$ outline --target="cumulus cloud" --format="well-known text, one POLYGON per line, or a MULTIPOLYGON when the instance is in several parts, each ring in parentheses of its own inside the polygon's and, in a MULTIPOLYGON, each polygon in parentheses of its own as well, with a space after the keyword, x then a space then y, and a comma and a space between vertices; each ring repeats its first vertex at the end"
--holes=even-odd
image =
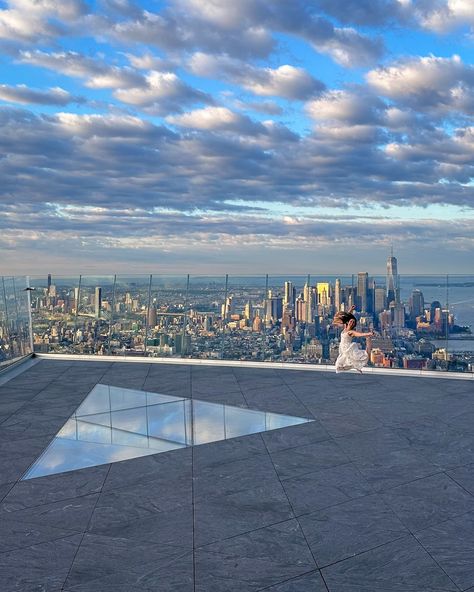
POLYGON ((115 98, 128 105, 145 109, 150 113, 163 114, 182 111, 185 106, 195 103, 213 103, 212 98, 207 94, 191 87, 185 83, 173 72, 162 72, 151 70, 147 74, 127 66, 120 67, 107 64, 100 59, 90 58, 76 52, 56 52, 48 53, 38 50, 34 51, 22 51, 20 55, 22 61, 60 72, 67 75, 86 79, 86 87, 93 89, 112 89, 115 98))
POLYGON ((347 24, 355 24, 365 26, 380 26, 388 24, 392 21, 397 22, 406 20, 410 15, 410 9, 411 1, 395 0, 315 0, 316 6, 342 23, 347 24))
POLYGON ((231 31, 218 29, 212 22, 195 18, 185 12, 180 14, 171 9, 159 14, 144 10, 139 17, 112 23, 109 34, 123 42, 129 42, 146 43, 153 47, 157 47, 170 51, 200 49, 211 52, 224 51, 232 55, 264 57, 272 51, 275 45, 271 33, 261 26, 239 27, 231 31))
POLYGON ((56 87, 46 90, 30 88, 25 85, 9 86, 11 85, 0 85, 0 100, 10 102, 24 104, 55 105, 66 105, 70 103, 83 103, 87 100, 83 97, 73 96, 68 92, 60 87, 56 87))
POLYGON ((455 112, 465 113, 470 115, 474 114, 474 67, 463 63, 459 56, 455 55, 450 58, 443 58, 434 56, 409 58, 389 66, 375 69, 367 73, 367 81, 374 90, 400 104, 409 106, 420 111, 430 110, 444 114, 455 112))
POLYGON ((380 112, 385 109, 385 104, 376 96, 365 92, 362 88, 359 92, 353 92, 346 90, 339 90, 329 91, 319 98, 307 103, 306 108, 308 113, 313 119, 321 121, 335 121, 346 122, 352 124, 372 124, 380 121, 380 112))
MULTIPOLYGON (((356 209, 397 205, 472 209, 472 180, 474 176, 474 69, 458 57, 407 57, 376 67, 384 55, 383 27, 393 24, 439 31, 471 23, 471 3, 460 0, 245 0, 165 0, 161 3, 105 0, 94 3, 77 0, 0 0, 0 50, 14 73, 0 85, 0 113, 0 198, 4 207, 0 223, 0 245, 9 248, 34 235, 42 244, 67 246, 82 236, 91 253, 142 248, 185 249, 185 242, 213 258, 211 244, 224 249, 231 262, 242 245, 256 253, 263 240, 271 249, 308 249, 317 242, 323 249, 339 241, 355 245, 388 244, 394 232, 415 246, 426 240, 439 241, 440 223, 426 219, 423 224, 359 219, 354 223, 356 209), (326 58, 310 61, 315 52, 326 55, 344 67, 336 69, 339 87, 330 86, 326 58), (371 67, 365 83, 347 84, 360 76, 344 70, 353 66, 371 67), (33 70, 46 81, 32 89, 23 77, 33 70), (323 219, 313 215, 321 208, 332 208, 336 215, 323 219), (75 104, 87 99, 87 114, 79 114, 75 104), (11 103, 36 105, 30 112, 11 103), (43 108, 59 104, 60 111, 43 108), (287 217, 277 215, 284 206, 287 217)), ((450 235, 472 245, 472 230, 461 220, 450 235)))
POLYGON ((75 51, 59 52, 46 52, 39 50, 30 51, 22 50, 19 55, 19 59, 23 62, 41 67, 73 77, 86 78, 86 84, 91 88, 127 88, 146 84, 143 74, 128 67, 119 67, 110 65, 104 62, 103 59, 87 57, 75 51))
POLYGON ((434 0, 431 2, 420 2, 419 5, 415 4, 413 8, 418 20, 425 28, 444 33, 459 26, 463 26, 467 24, 473 26, 474 24, 474 4, 469 0, 434 0))
POLYGON ((237 101, 237 107, 241 109, 249 109, 256 112, 271 115, 282 115, 284 111, 283 108, 274 101, 267 101, 259 102, 251 101, 245 102, 241 101, 237 101))
POLYGON ((281 32, 293 35, 309 41, 317 51, 329 54, 333 59, 346 66, 366 65, 372 63, 382 55, 384 48, 380 38, 371 38, 351 28, 339 28, 334 26, 329 19, 308 8, 307 3, 302 0, 287 1, 283 0, 245 0, 231 4, 226 0, 172 0, 165 11, 157 13, 144 10, 139 17, 112 22, 109 32, 122 41, 145 43, 170 51, 185 50, 227 54, 236 58, 267 57, 276 47, 274 32, 281 32))
POLYGON ((256 95, 261 96, 277 96, 291 100, 296 99, 303 100, 308 98, 324 89, 324 84, 310 75, 303 69, 288 65, 283 65, 277 68, 260 68, 244 62, 225 56, 217 56, 201 53, 195 53, 189 61, 189 66, 192 72, 200 76, 212 77, 216 78, 221 77, 241 86, 256 95))
POLYGON ((213 99, 206 93, 196 90, 179 79, 177 75, 171 72, 159 72, 155 71, 145 75, 145 84, 134 88, 123 89, 119 89, 114 92, 114 96, 124 103, 144 108, 157 114, 166 114, 172 112, 181 112, 186 105, 197 103, 212 103, 213 99))
POLYGON ((88 9, 86 3, 81 0, 6 0, 7 8, 0 10, 0 39, 25 42, 32 42, 58 35, 63 32, 66 24, 70 24, 86 14, 88 9))

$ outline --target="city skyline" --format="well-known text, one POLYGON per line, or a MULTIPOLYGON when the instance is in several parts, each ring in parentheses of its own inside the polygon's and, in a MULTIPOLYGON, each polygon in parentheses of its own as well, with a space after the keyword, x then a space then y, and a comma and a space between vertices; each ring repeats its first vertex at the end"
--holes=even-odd
POLYGON ((370 342, 370 364, 377 367, 469 371, 474 361, 474 341, 471 337, 474 318, 469 291, 474 281, 454 281, 448 290, 435 278, 404 279, 399 276, 397 259, 392 251, 387 260, 385 277, 374 277, 364 271, 350 277, 208 277, 204 276, 186 277, 158 276, 61 278, 48 273, 47 280, 34 280, 32 298, 33 340, 35 350, 41 352, 154 357, 176 357, 330 364, 337 358, 341 328, 334 321, 336 313, 354 308, 360 327, 376 332, 370 342))
POLYGON ((384 273, 380 265, 392 245, 403 261, 405 273, 467 273, 474 250, 473 180, 474 176, 474 3, 461 0, 244 0, 234 3, 223 0, 0 0, 0 147, 1 203, 0 232, 1 270, 2 274, 91 273, 255 273, 384 273))

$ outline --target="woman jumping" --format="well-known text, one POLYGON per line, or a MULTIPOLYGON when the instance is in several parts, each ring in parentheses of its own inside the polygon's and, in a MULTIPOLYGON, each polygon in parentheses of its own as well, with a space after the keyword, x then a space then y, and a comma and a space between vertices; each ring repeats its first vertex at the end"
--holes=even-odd
POLYGON ((353 316, 344 325, 344 329, 341 334, 341 338, 338 357, 335 363, 336 373, 353 369, 357 370, 360 373, 362 373, 362 368, 367 364, 369 356, 367 351, 360 348, 359 344, 352 342, 352 337, 362 337, 367 338, 373 336, 375 332, 359 332, 354 330, 357 324, 357 320, 353 316))

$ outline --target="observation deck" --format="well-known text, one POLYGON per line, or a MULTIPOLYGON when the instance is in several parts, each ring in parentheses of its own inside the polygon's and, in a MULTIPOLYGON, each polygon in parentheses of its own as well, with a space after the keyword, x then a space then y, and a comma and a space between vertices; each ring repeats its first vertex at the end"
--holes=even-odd
POLYGON ((46 358, 33 358, 2 375, 0 390, 0 569, 3 592, 43 590, 71 592, 122 591, 185 592, 264 591, 280 592, 413 591, 420 592, 468 590, 474 586, 474 405, 472 376, 456 377, 446 373, 431 376, 368 373, 363 375, 293 369, 185 363, 108 361, 46 358), (307 423, 26 480, 21 478, 98 383, 107 385, 310 419, 307 423))

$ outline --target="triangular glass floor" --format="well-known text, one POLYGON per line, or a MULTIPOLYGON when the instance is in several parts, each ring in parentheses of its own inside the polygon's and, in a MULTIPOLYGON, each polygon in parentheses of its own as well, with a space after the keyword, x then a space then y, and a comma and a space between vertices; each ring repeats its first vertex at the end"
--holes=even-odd
POLYGON ((97 384, 61 429, 47 448, 23 476, 23 480, 154 454, 180 448, 212 442, 309 422, 314 420, 241 408, 191 399, 97 384))

